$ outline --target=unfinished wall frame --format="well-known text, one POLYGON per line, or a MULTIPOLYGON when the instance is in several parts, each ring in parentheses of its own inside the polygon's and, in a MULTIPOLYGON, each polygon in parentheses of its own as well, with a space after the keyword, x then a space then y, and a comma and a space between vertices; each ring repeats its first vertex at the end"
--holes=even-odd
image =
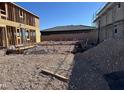
POLYGON ((19 6, 13 3, 7 2, 0 2, 0 24, 5 25, 4 26, 4 31, 1 31, 1 25, 0 26, 0 37, 1 35, 0 42, 0 46, 4 47, 15 46, 15 47, 22 46, 28 46, 33 45, 38 42, 40 42, 40 36, 37 34, 40 34, 39 21, 39 17, 30 12, 19 6), (2 38, 5 37, 5 39, 2 38), (36 36, 37 35, 39 36, 36 36))

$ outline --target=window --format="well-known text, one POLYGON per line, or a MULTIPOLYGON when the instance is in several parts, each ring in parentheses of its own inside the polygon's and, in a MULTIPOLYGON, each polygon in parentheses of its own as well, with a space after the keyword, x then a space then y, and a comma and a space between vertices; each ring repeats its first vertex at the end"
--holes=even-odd
POLYGON ((115 33, 117 33, 117 27, 115 30, 115 33))
POLYGON ((20 37, 20 33, 18 28, 17 31, 17 37, 20 37))
POLYGON ((121 4, 119 3, 117 5, 119 9, 121 6, 121 4))
POLYGON ((114 33, 117 33, 117 25, 114 25, 114 33))
POLYGON ((23 17, 23 11, 21 9, 19 12, 20 17, 23 17))

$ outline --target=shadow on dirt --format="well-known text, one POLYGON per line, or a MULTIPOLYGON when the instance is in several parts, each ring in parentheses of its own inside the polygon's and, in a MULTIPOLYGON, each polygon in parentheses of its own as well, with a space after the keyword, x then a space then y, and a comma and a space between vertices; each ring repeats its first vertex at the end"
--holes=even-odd
MULTIPOLYGON (((113 64, 113 65, 116 69, 113 68, 107 69, 108 64, 105 60, 105 63, 99 62, 98 63, 94 57, 92 59, 87 57, 87 58, 83 55, 83 51, 82 50, 80 51, 81 48, 80 47, 81 46, 76 46, 79 47, 80 49, 79 50, 75 55, 74 60, 72 71, 69 79, 68 85, 68 89, 71 90, 124 90, 124 71, 122 67, 120 69, 120 65, 115 65, 114 66, 114 62, 110 62, 109 63, 113 64), (118 72, 117 69, 117 67, 118 68, 118 72), (119 69, 118 67, 119 66, 119 69)), ((110 67, 112 67, 111 65, 110 67)), ((99 58, 100 60, 100 57, 99 58)))
POLYGON ((107 74, 104 75, 105 80, 107 81, 110 88, 110 89, 115 90, 124 90, 124 71, 116 71, 118 72, 114 72, 107 74))
POLYGON ((96 61, 96 60, 93 56, 92 60, 91 58, 88 58, 89 56, 86 58, 83 54, 82 49, 80 52, 80 46, 78 46, 79 50, 78 48, 77 54, 75 54, 73 66, 72 70, 68 84, 68 89, 71 90, 124 90, 124 71, 122 67, 121 69, 119 64, 119 66, 113 64, 115 63, 113 62, 108 62, 111 63, 112 66, 112 63, 115 68, 119 67, 118 70, 117 72, 117 70, 112 68, 108 69, 107 68, 108 64, 105 60, 105 63, 100 62, 96 61))

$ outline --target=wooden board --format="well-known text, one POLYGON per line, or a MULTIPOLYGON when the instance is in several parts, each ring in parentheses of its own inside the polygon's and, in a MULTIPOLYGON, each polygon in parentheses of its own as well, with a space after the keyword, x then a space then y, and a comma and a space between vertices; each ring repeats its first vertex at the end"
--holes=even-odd
POLYGON ((45 69, 42 69, 41 72, 42 73, 46 75, 50 75, 56 78, 65 82, 69 81, 67 80, 69 79, 65 77, 56 73, 50 71, 45 69))

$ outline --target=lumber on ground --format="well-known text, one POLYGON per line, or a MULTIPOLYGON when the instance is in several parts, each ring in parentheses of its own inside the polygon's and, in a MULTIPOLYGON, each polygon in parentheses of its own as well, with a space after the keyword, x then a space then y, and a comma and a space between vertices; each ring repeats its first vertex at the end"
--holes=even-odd
POLYGON ((42 69, 41 72, 42 73, 46 75, 50 75, 56 78, 65 82, 69 81, 67 80, 69 79, 65 77, 56 73, 50 71, 45 69, 42 69))

